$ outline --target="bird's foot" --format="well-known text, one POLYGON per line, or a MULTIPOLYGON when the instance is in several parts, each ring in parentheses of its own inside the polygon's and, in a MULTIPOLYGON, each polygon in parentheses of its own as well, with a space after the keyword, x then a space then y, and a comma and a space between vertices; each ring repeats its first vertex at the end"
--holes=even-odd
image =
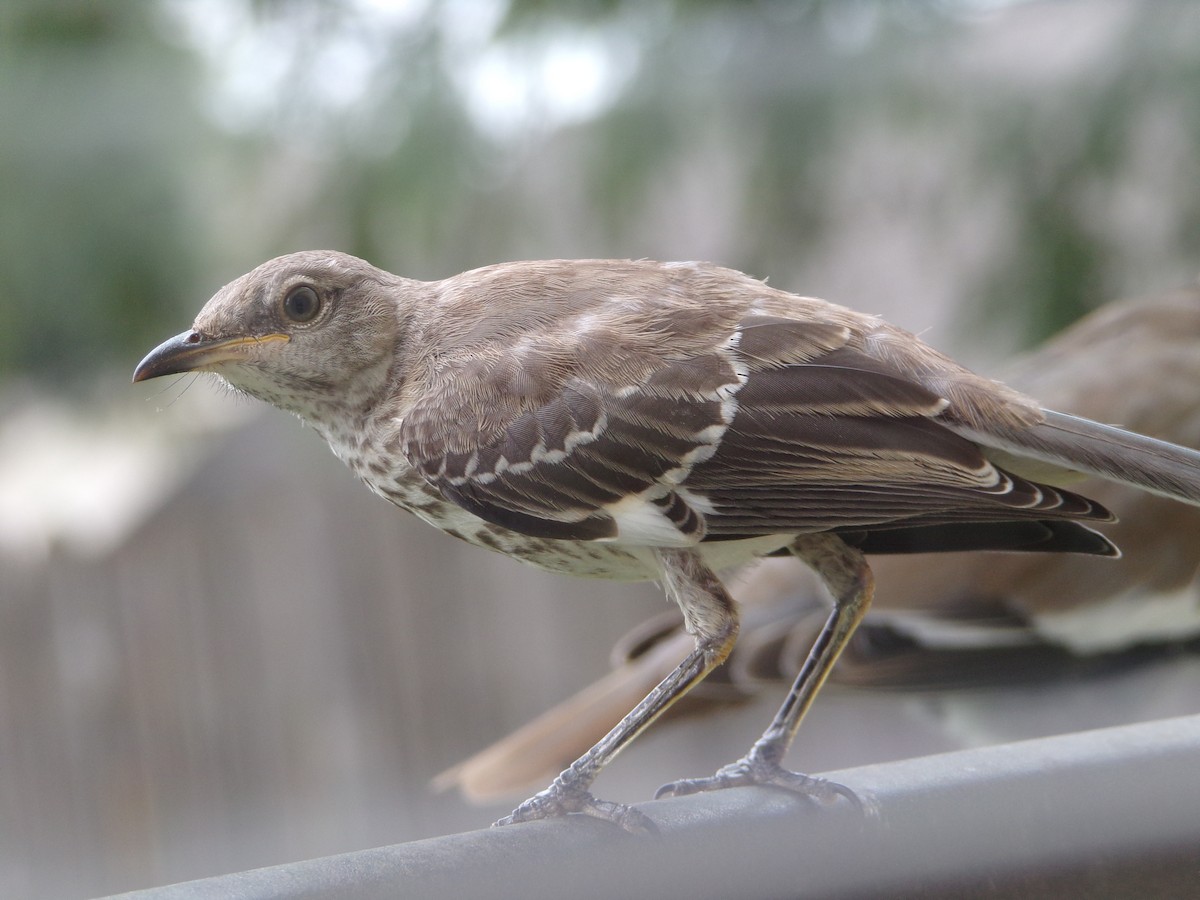
POLYGON ((631 834, 650 834, 658 832, 656 826, 648 816, 633 807, 615 802, 599 800, 583 787, 570 784, 560 775, 549 787, 523 802, 509 815, 495 822, 494 827, 558 817, 574 813, 587 815, 615 824, 631 834))
POLYGON ((747 756, 718 770, 713 776, 681 780, 663 785, 655 794, 655 798, 674 797, 735 787, 758 785, 778 787, 796 793, 821 804, 832 804, 840 797, 847 799, 862 813, 869 813, 873 809, 870 801, 860 796, 848 787, 832 781, 791 771, 774 761, 752 751, 747 756))

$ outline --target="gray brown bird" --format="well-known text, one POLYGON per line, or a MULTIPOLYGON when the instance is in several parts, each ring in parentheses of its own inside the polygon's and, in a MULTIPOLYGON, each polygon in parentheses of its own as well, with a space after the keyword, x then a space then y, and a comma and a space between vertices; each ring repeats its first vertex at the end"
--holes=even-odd
POLYGON ((643 812, 594 798, 589 787, 607 762, 727 656, 738 634, 738 609, 714 572, 768 554, 789 553, 814 569, 835 601, 779 713, 745 757, 710 776, 665 785, 660 796, 749 784, 772 784, 824 801, 857 797, 843 786, 786 770, 781 763, 804 715, 870 603, 874 582, 864 554, 986 549, 1117 555, 1113 545, 1090 526, 1112 520, 1106 508, 1048 482, 1079 470, 1200 504, 1200 453, 1045 409, 1028 397, 965 369, 906 332, 870 316, 772 288, 744 274, 709 264, 603 260, 520 262, 486 267, 433 283, 400 278, 344 254, 317 250, 275 258, 221 289, 202 309, 190 330, 159 345, 138 365, 134 381, 193 370, 216 373, 234 388, 303 417, 373 491, 450 534, 549 570, 590 577, 660 581, 681 610, 695 647, 631 712, 541 792, 518 806, 500 825, 580 811, 640 831, 654 828, 643 812))
MULTIPOLYGON (((1098 566, 1087 555, 945 553, 934 562, 918 554, 878 557, 871 561, 878 583, 871 610, 834 669, 830 680, 870 688, 938 688, 1040 681, 1156 657, 1155 651, 1192 646, 1200 632, 1200 507, 1180 504, 1121 484, 1092 478, 1071 487, 1103 503, 1120 518, 1105 531, 1125 554, 1098 566)), ((1005 370, 1006 381, 1049 404, 1193 448, 1200 448, 1200 285, 1104 306, 1005 370)), ((655 616, 630 632, 614 649, 613 671, 520 729, 439 776, 439 787, 457 786, 472 800, 492 800, 551 776, 603 735, 686 654, 691 642, 677 613, 655 616)), ((672 710, 707 711, 756 695, 766 682, 792 677, 820 626, 824 602, 817 585, 795 568, 772 564, 754 568, 736 592, 744 614, 739 641, 723 668, 672 710)))

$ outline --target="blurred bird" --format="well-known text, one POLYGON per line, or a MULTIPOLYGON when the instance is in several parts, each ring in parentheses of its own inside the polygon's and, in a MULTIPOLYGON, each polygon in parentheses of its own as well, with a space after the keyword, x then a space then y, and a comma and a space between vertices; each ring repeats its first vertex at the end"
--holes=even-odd
MULTIPOLYGON (((1200 628, 1200 511, 1120 484, 1089 478, 1071 487, 1101 502, 1119 517, 1106 531, 1125 555, 1098 566, 1088 556, 960 553, 879 557, 871 561, 878 582, 872 607, 831 674, 831 681, 875 689, 929 689, 1024 683, 1089 672, 1196 646, 1200 628)), ((1186 446, 1200 449, 1200 283, 1168 293, 1106 305, 1007 368, 1004 380, 1052 406, 1186 446)), ((676 609, 636 626, 613 650, 614 671, 503 739, 438 776, 438 788, 456 787, 478 803, 508 796, 552 776, 601 737, 685 655, 692 643, 676 609)), ((666 714, 710 712, 757 695, 767 683, 788 679, 799 668, 821 625, 827 602, 811 573, 779 559, 757 564, 735 593, 743 611, 740 639, 726 663, 666 714)))
POLYGON ((449 534, 556 572, 622 580, 659 580, 680 609, 695 646, 610 732, 499 825, 582 812, 640 832, 655 827, 642 811, 594 798, 589 788, 606 763, 726 658, 738 635, 738 609, 714 571, 773 553, 791 554, 815 571, 834 600, 784 704, 746 756, 709 776, 664 785, 660 797, 751 784, 774 785, 822 802, 861 800, 847 787, 787 770, 781 763, 807 710, 870 604, 875 580, 863 554, 989 549, 1116 556, 1114 544, 1090 526, 1113 519, 1102 505, 1052 483, 1081 471, 1191 503, 1200 503, 1200 453, 1050 410, 1002 384, 973 374, 907 332, 842 307, 780 291, 740 273, 708 264, 607 260, 521 262, 490 266, 433 283, 400 278, 345 254, 319 250, 275 258, 225 287, 199 312, 192 329, 159 345, 137 366, 134 381, 192 370, 214 372, 235 388, 303 417, 372 490, 449 534))

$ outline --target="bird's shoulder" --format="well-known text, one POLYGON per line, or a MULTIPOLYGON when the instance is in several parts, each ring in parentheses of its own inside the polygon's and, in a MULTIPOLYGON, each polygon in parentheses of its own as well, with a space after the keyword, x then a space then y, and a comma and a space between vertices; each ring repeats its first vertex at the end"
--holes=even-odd
POLYGON ((947 400, 949 414, 971 424, 992 420, 1020 426, 1038 420, 1038 407, 1021 394, 973 373, 880 318, 816 298, 784 292, 744 273, 709 263, 586 259, 512 262, 483 267, 434 283, 413 333, 405 376, 406 424, 411 452, 422 457, 467 452, 502 440, 506 431, 525 415, 582 395, 603 398, 664 398, 680 408, 721 400, 757 373, 762 381, 780 369, 818 362, 838 350, 837 367, 865 371, 864 383, 883 384, 881 376, 947 400))
POLYGON ((515 420, 575 392, 613 399, 638 393, 698 404, 722 396, 745 381, 747 358, 772 367, 804 362, 851 342, 860 344, 878 320, 817 299, 788 294, 740 272, 703 262, 664 263, 647 260, 548 260, 501 264, 473 270, 438 283, 412 342, 405 387, 412 406, 406 418, 410 433, 425 446, 444 440, 460 452, 497 440, 515 420))

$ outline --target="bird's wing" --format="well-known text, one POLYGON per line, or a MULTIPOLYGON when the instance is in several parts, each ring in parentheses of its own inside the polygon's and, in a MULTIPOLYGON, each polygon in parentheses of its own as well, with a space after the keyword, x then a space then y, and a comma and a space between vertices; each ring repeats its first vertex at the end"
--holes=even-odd
POLYGON ((1011 476, 991 465, 973 442, 949 430, 937 419, 950 402, 897 365, 850 346, 851 331, 838 325, 751 314, 700 352, 674 357, 667 347, 649 363, 642 355, 622 367, 621 344, 610 345, 603 367, 562 349, 556 359, 474 355, 469 373, 449 368, 406 416, 399 438, 410 464, 446 497, 487 521, 531 536, 583 540, 612 540, 656 546, 685 546, 707 537, 740 537, 897 523, 923 525, 1030 518, 1107 518, 1107 513, 1082 498, 1011 476))
POLYGON ((707 497, 712 507, 708 534, 738 536, 761 531, 835 529, 895 524, 907 527, 1034 518, 1108 518, 1107 512, 1083 498, 1012 475, 994 466, 974 443, 946 428, 941 417, 949 403, 919 382, 854 349, 842 348, 813 363, 760 370, 751 376, 738 396, 739 411, 714 455, 695 467, 687 485, 707 497))

